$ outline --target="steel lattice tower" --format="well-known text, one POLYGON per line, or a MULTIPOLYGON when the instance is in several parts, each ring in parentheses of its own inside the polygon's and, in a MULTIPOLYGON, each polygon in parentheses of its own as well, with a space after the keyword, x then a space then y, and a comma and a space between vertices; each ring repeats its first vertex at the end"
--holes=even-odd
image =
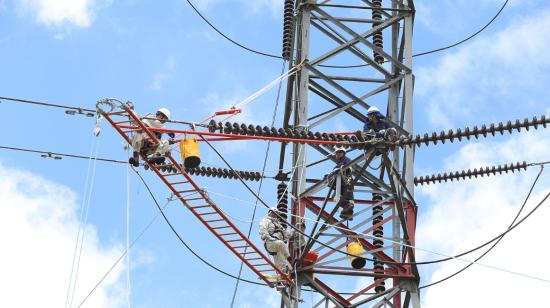
MULTIPOLYGON (((319 261, 313 265, 305 266, 298 265, 298 277, 296 285, 283 293, 281 306, 298 307, 302 284, 307 284, 325 297, 316 306, 354 307, 369 303, 373 307, 409 307, 420 307, 418 287, 419 275, 415 265, 414 242, 417 209, 414 199, 414 175, 413 171, 414 145, 402 149, 374 146, 349 152, 357 182, 355 189, 355 219, 347 224, 336 217, 338 209, 323 191, 329 190, 330 180, 306 181, 306 176, 330 172, 325 167, 308 167, 306 159, 310 153, 325 156, 332 154, 332 146, 295 143, 289 150, 284 142, 281 147, 279 168, 282 172, 286 156, 295 168, 295 177, 290 180, 292 204, 290 224, 300 229, 300 217, 316 218, 319 223, 303 231, 326 245, 343 250, 350 242, 358 240, 365 249, 367 264, 363 269, 352 269, 345 257, 314 241, 300 250, 300 243, 294 241, 291 246, 294 257, 300 259, 306 251, 314 250, 319 253, 319 261), (336 278, 373 277, 352 296, 340 294, 332 284, 336 278), (380 170, 370 171, 367 165, 380 161, 380 170), (331 228, 332 224, 341 228, 331 228)), ((311 130, 337 118, 343 119, 354 129, 362 128, 367 110, 374 101, 403 137, 413 132, 413 99, 412 36, 415 8, 412 0, 350 0, 342 1, 320 0, 286 0, 283 57, 289 60, 289 69, 300 64, 302 70, 288 79, 283 127, 301 130, 311 130), (357 67, 334 68, 334 64, 351 64, 357 67), (320 113, 311 115, 312 109, 320 113)))

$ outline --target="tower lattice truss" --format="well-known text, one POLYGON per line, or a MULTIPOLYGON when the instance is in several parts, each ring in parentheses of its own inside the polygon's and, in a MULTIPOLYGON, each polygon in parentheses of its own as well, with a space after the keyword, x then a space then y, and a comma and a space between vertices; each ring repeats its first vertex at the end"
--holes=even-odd
POLYGON ((285 0, 282 56, 296 73, 288 77, 283 122, 278 129, 251 125, 211 122, 207 129, 194 127, 184 130, 151 128, 146 126, 129 105, 121 104, 118 109, 98 110, 128 142, 135 131, 146 132, 153 146, 160 142, 154 132, 170 132, 205 137, 212 141, 235 140, 260 140, 280 142, 280 152, 277 196, 279 208, 289 227, 301 236, 292 236, 289 245, 296 271, 287 273, 278 268, 265 251, 262 243, 253 242, 224 213, 223 209, 192 178, 198 175, 213 175, 244 180, 258 180, 260 174, 218 169, 185 169, 168 151, 164 164, 147 164, 148 158, 142 155, 142 159, 189 211, 220 241, 253 272, 269 286, 279 287, 282 307, 296 307, 300 305, 304 286, 310 287, 320 295, 314 306, 357 307, 420 307, 418 287, 419 274, 415 264, 415 234, 417 206, 414 200, 413 145, 396 146, 394 142, 352 133, 363 128, 368 107, 377 106, 397 132, 399 140, 411 137, 413 122, 412 36, 414 13, 414 1, 322 0, 285 0), (341 182, 346 180, 352 182, 354 210, 351 218, 341 219, 343 195, 341 182), (352 162, 332 172, 335 146, 344 146, 352 162), (350 132, 330 133, 338 123, 350 132), (340 171, 351 167, 351 175, 345 179, 340 171), (307 257, 316 254, 314 263, 307 257), (340 286, 351 286, 346 291, 340 286))

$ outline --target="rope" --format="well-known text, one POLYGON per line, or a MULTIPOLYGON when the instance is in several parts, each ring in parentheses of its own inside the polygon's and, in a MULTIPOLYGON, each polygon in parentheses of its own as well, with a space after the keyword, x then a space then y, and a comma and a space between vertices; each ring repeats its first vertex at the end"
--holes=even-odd
MULTIPOLYGON (((112 271, 116 266, 126 255, 129 251, 135 244, 144 234, 160 215, 160 212, 157 212, 156 214, 142 230, 134 240, 130 244, 116 261, 112 265, 107 271, 94 286, 87 295, 77 307, 81 307, 85 302, 99 286, 112 271)), ((161 208, 164 210, 172 200, 167 200, 166 204, 161 208)))
MULTIPOLYGON (((261 191, 265 174, 265 170, 267 165, 267 161, 269 156, 269 152, 271 141, 268 141, 267 145, 262 168, 262 177, 260 180, 258 189, 257 194, 259 195, 261 191)), ((240 278, 236 280, 235 286, 230 306, 232 308, 234 307, 235 300, 239 285, 243 267, 244 264, 241 260, 239 271, 237 277, 240 278)), ((279 81, 277 96, 271 122, 271 126, 274 126, 278 108, 281 91, 282 85, 282 80, 279 81)), ((250 238, 251 233, 256 213, 257 207, 254 207, 252 216, 247 234, 247 238, 250 238)), ((286 61, 283 61, 281 71, 283 74, 286 62, 286 61)), ((244 253, 246 253, 248 247, 245 247, 244 253)), ((258 199, 256 199, 255 204, 256 206, 258 203, 258 199)))
MULTIPOLYGON (((83 219, 86 198, 85 197, 88 191, 92 160, 89 158, 86 174, 85 180, 83 197, 81 205, 81 211, 79 219, 79 222, 73 255, 70 274, 69 284, 67 290, 65 305, 65 308, 67 308, 69 304, 69 299, 71 295, 71 290, 73 282, 73 277, 78 246, 80 238, 80 234, 82 227, 81 223, 83 219)), ((92 143, 90 147, 90 152, 89 157, 91 157, 94 152, 94 149, 97 142, 93 142, 97 139, 92 139, 92 143)), ((7 149, 12 149, 11 147, 7 149)))
MULTIPOLYGON (((131 303, 130 299, 131 297, 131 280, 130 273, 131 275, 130 258, 130 253, 129 249, 130 243, 130 211, 131 207, 130 188, 131 181, 130 180, 130 164, 126 164, 126 169, 127 194, 126 217, 126 251, 128 252, 126 255, 126 265, 127 269, 126 270, 127 275, 126 278, 126 288, 127 286, 126 295, 127 307, 129 308, 131 303)), ((131 154, 130 151, 130 147, 127 148, 128 158, 131 154)))
MULTIPOLYGON (((79 222, 79 228, 77 234, 77 241, 75 249, 76 261, 73 256, 74 280, 72 283, 72 291, 68 303, 68 307, 72 307, 77 284, 80 265, 80 261, 82 253, 83 245, 85 237, 85 226, 87 222, 90 205, 91 198, 93 191, 95 181, 96 167, 97 163, 97 159, 95 160, 90 160, 92 163, 90 179, 84 193, 83 205, 79 222)), ((99 149, 99 139, 95 139, 92 147, 94 152, 93 156, 97 157, 99 149)), ((71 269, 71 278, 72 276, 73 269, 71 269)))

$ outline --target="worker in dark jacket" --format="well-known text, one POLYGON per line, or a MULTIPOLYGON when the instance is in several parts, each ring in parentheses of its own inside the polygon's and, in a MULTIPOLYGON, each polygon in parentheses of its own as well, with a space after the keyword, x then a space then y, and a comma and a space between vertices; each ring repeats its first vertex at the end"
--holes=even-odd
MULTIPOLYGON (((351 166, 347 166, 351 161, 346 155, 346 150, 342 147, 337 147, 335 152, 336 160, 336 165, 333 170, 338 170, 337 175, 341 175, 340 195, 340 199, 337 205, 343 208, 340 214, 340 218, 346 220, 353 220, 354 198, 352 180, 352 174, 353 170, 351 166)), ((336 182, 335 180, 333 186, 336 182)))
POLYGON ((376 138, 383 138, 390 141, 395 141, 397 136, 397 131, 392 126, 385 116, 381 114, 378 108, 372 105, 367 112, 367 120, 366 120, 363 128, 363 132, 376 138))

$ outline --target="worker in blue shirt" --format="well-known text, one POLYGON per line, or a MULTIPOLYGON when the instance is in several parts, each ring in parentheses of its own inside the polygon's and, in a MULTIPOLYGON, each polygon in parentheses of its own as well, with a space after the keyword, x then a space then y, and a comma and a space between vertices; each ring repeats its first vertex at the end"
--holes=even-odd
POLYGON ((367 119, 364 124, 363 131, 368 135, 370 135, 375 138, 382 138, 386 139, 390 141, 394 141, 397 137, 397 132, 386 118, 384 115, 382 115, 378 108, 372 105, 367 112, 367 119))

